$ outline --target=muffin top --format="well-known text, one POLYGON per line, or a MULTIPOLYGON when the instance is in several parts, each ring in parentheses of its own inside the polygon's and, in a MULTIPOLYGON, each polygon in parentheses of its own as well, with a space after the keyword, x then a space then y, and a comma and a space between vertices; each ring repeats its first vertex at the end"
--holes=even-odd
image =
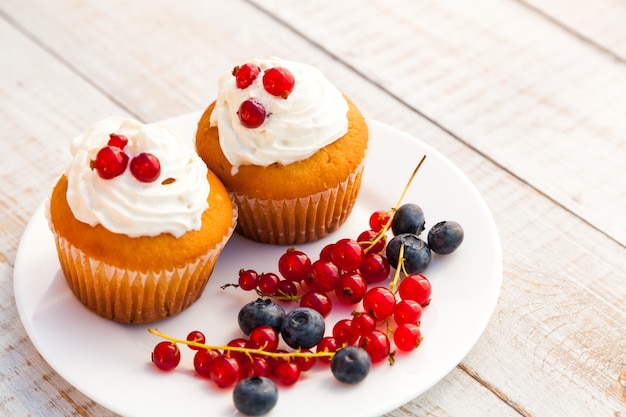
POLYGON ((277 163, 285 165, 306 159, 324 147, 345 135, 348 129, 348 105, 342 93, 317 69, 309 65, 275 58, 267 59, 256 59, 236 68, 219 79, 219 89, 215 107, 210 119, 211 127, 218 127, 220 147, 232 167, 232 175, 236 174, 240 166, 246 165, 267 166, 277 163))
POLYGON ((155 236, 166 233, 179 237, 188 231, 199 230, 202 224, 202 214, 208 207, 207 199, 210 189, 207 177, 207 167, 192 149, 188 146, 169 128, 156 124, 144 124, 123 117, 112 117, 97 122, 72 141, 71 148, 73 159, 65 173, 68 183, 66 198, 73 215, 78 220, 91 226, 101 225, 111 232, 126 235, 130 237, 155 236))

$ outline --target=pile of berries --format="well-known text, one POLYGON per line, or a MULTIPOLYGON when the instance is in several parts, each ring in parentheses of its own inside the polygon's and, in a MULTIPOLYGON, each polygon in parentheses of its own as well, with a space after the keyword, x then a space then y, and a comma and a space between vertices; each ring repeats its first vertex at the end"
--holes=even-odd
POLYGON ((122 135, 111 133, 107 145, 98 151, 95 160, 91 161, 91 168, 96 170, 99 176, 104 179, 111 179, 123 174, 129 165, 131 174, 140 182, 153 182, 160 176, 160 163, 157 157, 150 153, 143 152, 136 155, 129 161, 129 157, 123 150, 128 143, 128 138, 122 135))
MULTIPOLYGON (((369 221, 370 229, 363 232, 355 239, 344 238, 323 247, 317 259, 313 260, 306 254, 294 248, 290 248, 278 259, 278 272, 259 273, 249 269, 240 270, 237 284, 228 284, 223 287, 236 286, 247 291, 255 291, 259 297, 298 303, 298 308, 311 308, 325 318, 330 314, 334 303, 356 306, 350 317, 340 320, 333 325, 331 335, 320 340, 317 351, 327 350, 333 352, 343 346, 359 346, 369 354, 373 363, 379 362, 387 358, 393 362, 392 342, 398 350, 407 351, 415 349, 422 339, 419 325, 423 308, 430 304, 431 284, 425 276, 415 272, 403 273, 407 268, 416 269, 412 263, 413 257, 407 257, 407 246, 401 243, 395 256, 395 279, 387 286, 380 284, 389 278, 392 269, 387 252, 394 252, 391 242, 398 241, 397 237, 412 233, 401 227, 395 219, 406 221, 406 215, 396 217, 392 211, 372 213, 369 221), (387 230, 393 226, 398 234, 387 244, 387 230)), ((421 270, 425 269, 422 255, 419 259, 421 270)), ((405 213, 402 205, 396 213, 405 213)), ((428 251, 428 262, 432 259, 428 251)), ((423 247, 429 248, 424 242, 423 247)))
MULTIPOLYGON (((273 96, 279 97, 286 100, 293 90, 295 83, 293 75, 289 70, 283 67, 273 67, 264 71, 262 78, 264 90, 273 96)), ((246 100, 241 103, 237 113, 240 121, 244 127, 252 129, 261 126, 268 115, 265 106, 257 99, 252 98, 246 100)), ((247 63, 243 65, 235 67, 232 72, 237 88, 241 89, 245 89, 251 85, 261 73, 260 67, 253 63, 247 63)))
MULTIPOLYGON (((432 227, 425 242, 419 236, 425 229, 424 213, 418 205, 398 203, 394 209, 371 213, 369 227, 354 239, 345 238, 324 246, 315 260, 296 248, 289 248, 278 259, 277 272, 259 273, 251 269, 240 269, 237 283, 223 285, 257 293, 258 298, 242 307, 238 316, 238 325, 246 337, 233 340, 225 346, 204 346, 204 336, 198 331, 190 333, 186 340, 175 339, 152 330, 156 334, 170 341, 159 343, 151 359, 161 369, 173 369, 181 359, 175 343, 184 343, 197 350, 193 364, 198 374, 206 376, 222 387, 236 385, 235 406, 244 413, 240 406, 253 398, 257 399, 256 387, 268 391, 268 384, 293 385, 302 373, 311 369, 315 363, 330 364, 333 375, 340 381, 347 383, 359 383, 368 373, 371 365, 386 360, 394 364, 396 350, 411 352, 423 341, 420 326, 423 308, 430 304, 432 288, 429 280, 422 273, 432 261, 431 250, 440 254, 452 253, 463 241, 463 229, 456 222, 442 222, 432 227), (327 336, 325 319, 333 309, 333 302, 353 307, 351 315, 334 323, 327 336), (287 314, 282 306, 297 303, 296 307, 287 314), (280 349, 280 340, 293 350, 280 349), (252 383, 249 378, 263 378, 252 383), (237 389, 243 383, 246 389, 237 389)), ((265 409, 266 403, 261 401, 255 410, 265 409)))
POLYGON ((152 353, 152 361, 160 370, 171 371, 177 367, 182 359, 178 344, 184 344, 195 351, 193 363, 196 373, 211 380, 220 388, 234 387, 233 396, 235 407, 245 415, 261 415, 270 410, 277 403, 278 391, 276 385, 289 386, 295 384, 302 373, 309 371, 319 362, 329 364, 332 373, 338 381, 347 384, 355 384, 361 381, 368 375, 372 362, 365 349, 353 346, 344 346, 339 349, 320 349, 325 331, 325 321, 318 312, 309 308, 297 308, 286 314, 283 308, 269 299, 260 299, 243 306, 239 314, 239 324, 246 337, 233 339, 227 345, 215 346, 205 344, 205 337, 202 332, 195 330, 189 333, 185 339, 177 339, 150 328, 151 333, 166 339, 156 345, 152 353), (282 349, 279 345, 281 338, 293 351, 282 349), (319 347, 316 353, 309 349, 315 346, 319 347))

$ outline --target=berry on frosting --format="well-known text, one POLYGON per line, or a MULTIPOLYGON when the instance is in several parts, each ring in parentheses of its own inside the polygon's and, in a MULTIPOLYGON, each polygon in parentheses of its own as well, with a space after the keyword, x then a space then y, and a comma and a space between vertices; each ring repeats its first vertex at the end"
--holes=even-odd
POLYGON ((295 81, 292 73, 287 69, 283 67, 274 67, 265 71, 263 77, 263 85, 266 91, 270 94, 284 99, 288 98, 294 87, 295 81))
POLYGON ((240 89, 244 89, 251 85, 260 73, 261 69, 258 65, 252 63, 248 63, 241 66, 236 66, 232 72, 235 77, 236 82, 236 86, 240 89))
POLYGON ((110 138, 107 144, 110 146, 114 146, 119 148, 122 149, 126 146, 129 140, 126 136, 113 133, 112 132, 109 136, 110 138))
MULTIPOLYGON (((91 168, 96 170, 97 174, 104 179, 112 179, 124 173, 129 164, 130 158, 130 170, 132 175, 140 182, 152 182, 158 179, 161 170, 159 160, 155 155, 144 152, 137 155, 131 159, 123 150, 130 140, 125 136, 114 133, 110 133, 107 145, 100 149, 96 155, 96 158, 90 164, 91 168)), ((163 184, 168 184, 176 181, 172 177, 163 181, 163 184)))
POLYGON ((256 128, 260 126, 264 121, 266 116, 266 111, 263 105, 258 101, 253 99, 249 99, 242 102, 237 113, 241 123, 244 127, 249 128, 256 128))
POLYGON ((130 161, 130 170, 132 175, 140 182, 153 182, 160 176, 160 163, 157 157, 150 153, 143 152, 137 155, 130 161))
POLYGON ((104 179, 112 179, 122 174, 125 170, 128 164, 129 158, 122 150, 122 149, 116 146, 106 146, 97 153, 95 161, 92 161, 92 168, 94 168, 100 177, 104 179))

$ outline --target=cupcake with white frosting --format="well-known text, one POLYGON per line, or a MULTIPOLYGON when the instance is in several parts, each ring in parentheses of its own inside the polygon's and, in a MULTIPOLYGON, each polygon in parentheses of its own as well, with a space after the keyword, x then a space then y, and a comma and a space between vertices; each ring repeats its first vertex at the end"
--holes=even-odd
POLYGON ((275 58, 253 60, 220 77, 218 97, 206 110, 200 119, 196 136, 196 148, 199 155, 224 183, 239 207, 238 231, 246 237, 260 242, 279 244, 295 244, 317 240, 340 227, 350 214, 359 191, 368 143, 368 130, 364 118, 356 106, 317 69, 309 65, 275 58))
POLYGON ((73 293, 86 307, 105 318, 126 323, 152 322, 179 313, 198 299, 207 283, 220 253, 233 232, 237 217, 237 211, 221 181, 211 172, 193 150, 187 146, 168 128, 154 124, 144 124, 128 119, 115 117, 99 121, 71 143, 73 160, 53 189, 49 202, 48 219, 54 235, 62 271, 73 293))

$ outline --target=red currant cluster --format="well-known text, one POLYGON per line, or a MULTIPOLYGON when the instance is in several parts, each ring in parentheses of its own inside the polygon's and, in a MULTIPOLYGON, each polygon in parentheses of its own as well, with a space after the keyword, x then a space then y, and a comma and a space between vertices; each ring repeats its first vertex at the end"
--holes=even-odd
MULTIPOLYGON (((248 336, 231 340, 227 345, 213 346, 205 344, 205 337, 200 331, 193 331, 184 339, 176 339, 151 328, 150 332, 167 340, 157 344, 152 353, 152 360, 159 369, 172 370, 180 363, 178 344, 185 344, 195 350, 194 367, 197 373, 210 379, 219 387, 230 387, 253 378, 268 378, 282 385, 293 385, 303 372, 310 370, 316 363, 329 364, 332 372, 338 380, 355 384, 366 376, 371 364, 387 359, 393 365, 395 353, 392 349, 392 344, 400 351, 411 351, 418 347, 422 339, 420 325, 423 308, 430 304, 431 286, 427 277, 417 273, 407 273, 404 267, 404 247, 400 248, 398 265, 388 287, 377 284, 390 278, 391 267, 385 255, 387 236, 397 209, 387 211, 376 211, 369 218, 370 229, 363 232, 355 239, 341 239, 324 247, 315 261, 304 253, 294 248, 289 249, 278 259, 278 273, 258 273, 252 269, 240 270, 237 284, 227 284, 221 288, 236 287, 248 291, 255 291, 261 298, 252 304, 261 309, 271 306, 284 314, 283 308, 269 299, 298 302, 298 309, 308 311, 317 316, 322 329, 315 342, 293 346, 295 350, 287 351, 280 348, 280 335, 285 342, 285 318, 278 330, 270 325, 250 325, 250 331, 245 330, 240 319, 240 326, 248 336), (332 299, 344 304, 357 306, 349 317, 338 321, 333 325, 331 334, 326 337, 323 317, 327 317, 332 308, 332 299)), ((408 183, 407 188, 422 162, 423 158, 408 183)), ((298 325, 304 325, 305 321, 295 320, 298 325)))
POLYGON ((423 308, 430 302, 431 286, 427 278, 420 274, 407 274, 400 280, 402 265, 396 265, 396 275, 389 287, 374 285, 389 278, 391 267, 384 253, 387 231, 390 227, 394 210, 374 212, 369 219, 370 229, 363 232, 355 239, 344 238, 323 247, 317 260, 313 261, 308 255, 294 248, 288 249, 278 260, 278 274, 272 272, 260 274, 253 270, 240 270, 237 284, 228 284, 223 287, 236 286, 247 291, 255 291, 259 296, 298 302, 300 307, 309 307, 319 312, 323 317, 327 317, 333 308, 333 299, 343 304, 354 305, 362 302, 362 310, 353 312, 352 317, 338 321, 332 329, 332 336, 325 337, 316 348, 318 352, 326 349, 332 352, 345 345, 357 345, 367 350, 374 364, 388 357, 392 362, 391 339, 399 350, 408 351, 415 349, 422 339, 419 325, 423 308))
MULTIPOLYGON (((294 87, 295 83, 293 75, 289 70, 283 67, 274 67, 264 71, 262 80, 265 91, 274 96, 287 99, 294 87)), ((237 114, 243 126, 247 128, 257 128, 263 123, 268 113, 262 103, 255 99, 248 99, 241 103, 237 114)), ((260 67, 253 63, 247 63, 243 65, 235 67, 232 72, 236 82, 236 86, 240 89, 244 89, 250 86, 258 76, 261 71, 260 67)))
MULTIPOLYGON (((128 143, 128 138, 122 135, 111 133, 110 138, 106 146, 99 150, 94 161, 91 162, 92 169, 95 169, 99 176, 104 179, 112 179, 124 173, 129 163, 129 157, 123 150, 128 143)), ((130 161, 130 172, 139 182, 153 182, 159 177, 160 171, 160 163, 157 157, 150 153, 144 152, 136 155, 130 161)))
POLYGON ((180 362, 181 356, 178 344, 185 344, 195 351, 193 363, 195 371, 200 375, 213 381, 218 387, 225 388, 234 386, 237 382, 250 377, 267 377, 285 386, 293 385, 299 378, 302 372, 306 372, 313 368, 318 359, 322 362, 329 363, 335 352, 321 351, 314 353, 307 349, 298 349, 294 351, 287 351, 279 348, 280 334, 271 326, 258 326, 251 331, 247 338, 235 338, 226 345, 218 346, 205 345, 205 335, 197 330, 190 332, 185 340, 174 338, 163 334, 151 328, 150 332, 168 340, 157 343, 152 353, 152 361, 159 369, 167 371, 172 370, 177 367, 180 362))
MULTIPOLYGON (((332 309, 331 295, 334 294, 339 301, 346 304, 356 304, 363 299, 369 284, 379 282, 389 277, 390 266, 385 257, 379 252, 367 251, 369 245, 362 236, 370 236, 371 232, 364 232, 357 240, 349 239, 342 239, 323 248, 318 259, 313 262, 308 255, 291 247, 279 258, 278 267, 280 276, 272 272, 259 274, 253 270, 243 270, 239 271, 238 286, 245 291, 255 290, 259 296, 270 297, 282 300, 298 301, 300 306, 313 308, 326 318, 332 309)), ((376 248, 381 247, 377 243, 376 248)))

